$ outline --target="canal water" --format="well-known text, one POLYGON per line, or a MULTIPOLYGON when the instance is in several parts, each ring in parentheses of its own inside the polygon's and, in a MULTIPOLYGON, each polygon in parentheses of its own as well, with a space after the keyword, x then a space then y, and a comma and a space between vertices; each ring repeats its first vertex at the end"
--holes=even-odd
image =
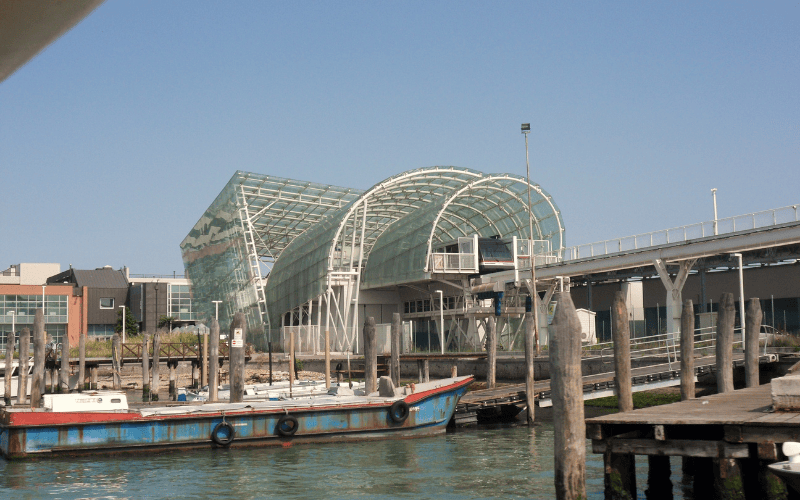
MULTIPOLYGON (((8 462, 0 459, 0 499, 123 499, 156 498, 231 499, 266 498, 287 499, 418 498, 455 499, 514 498, 554 499, 553 474, 553 425, 546 421, 534 427, 512 426, 468 428, 429 438, 374 441, 343 444, 305 445, 286 448, 250 448, 246 449, 182 451, 114 456, 101 456, 8 462)), ((603 456, 592 454, 587 440, 587 491, 591 499, 603 499, 603 456)), ((675 499, 690 498, 681 482, 679 459, 672 459, 675 499)), ((637 457, 638 497, 645 498, 647 458, 637 457)))

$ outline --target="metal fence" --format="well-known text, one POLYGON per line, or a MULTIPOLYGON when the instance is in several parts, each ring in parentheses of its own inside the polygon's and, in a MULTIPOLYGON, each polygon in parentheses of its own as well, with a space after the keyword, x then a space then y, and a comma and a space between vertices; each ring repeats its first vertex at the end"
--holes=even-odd
POLYGON ((713 221, 709 221, 641 234, 570 247, 562 249, 562 260, 567 261, 594 257, 680 242, 725 234, 729 234, 789 223, 798 222, 798 204, 765 211, 751 213, 713 221))

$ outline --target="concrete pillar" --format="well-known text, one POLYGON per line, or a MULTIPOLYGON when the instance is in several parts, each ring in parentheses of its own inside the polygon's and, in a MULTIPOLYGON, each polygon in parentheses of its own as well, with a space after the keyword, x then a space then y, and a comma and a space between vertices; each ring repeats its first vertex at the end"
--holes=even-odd
POLYGON ((556 296, 558 304, 552 324, 549 354, 550 360, 554 431, 554 475, 556 498, 560 500, 586 498, 585 470, 586 464, 586 436, 584 419, 581 366, 581 325, 569 292, 559 292, 556 296))
MULTIPOLYGON (((230 340, 230 403, 242 402, 244 394, 245 364, 245 351, 247 328, 246 320, 243 312, 236 312, 230 326, 229 338, 230 340)), ((291 365, 290 372, 295 368, 291 365)))
POLYGON ((497 347, 496 336, 496 326, 494 316, 489 316, 486 321, 486 339, 487 361, 487 388, 494 388, 496 384, 496 351, 497 347))
POLYGON ((695 259, 680 262, 679 269, 674 281, 671 278, 665 264, 662 259, 656 259, 653 262, 666 289, 667 325, 667 332, 671 334, 670 339, 674 340, 681 327, 682 299, 682 290, 690 271, 697 260, 695 259))
POLYGON ((748 304, 747 311, 745 317, 746 328, 745 329, 745 367, 746 383, 747 387, 757 387, 759 383, 759 339, 762 320, 762 312, 759 298, 750 298, 748 304))
POLYGON ((209 349, 209 401, 216 402, 218 397, 219 375, 219 343, 220 331, 219 324, 216 318, 212 322, 210 332, 211 335, 209 349))
POLYGON ((41 407, 42 403, 42 397, 45 392, 45 364, 46 360, 45 347, 44 315, 41 309, 36 311, 34 322, 33 340, 34 344, 34 363, 32 375, 31 400, 32 407, 37 408, 41 407))
POLYGON ((694 312, 692 300, 687 299, 683 304, 681 322, 681 400, 693 399, 695 395, 694 345, 694 312))
POLYGON ((719 305, 719 317, 717 329, 716 348, 716 360, 717 370, 716 374, 717 384, 717 389, 719 393, 729 392, 734 390, 733 378, 732 355, 732 349, 735 319, 736 312, 735 311, 733 293, 723 293, 719 305))
POLYGON ((365 321, 363 328, 365 367, 365 393, 369 394, 377 390, 377 350, 376 325, 374 317, 368 317, 365 321))

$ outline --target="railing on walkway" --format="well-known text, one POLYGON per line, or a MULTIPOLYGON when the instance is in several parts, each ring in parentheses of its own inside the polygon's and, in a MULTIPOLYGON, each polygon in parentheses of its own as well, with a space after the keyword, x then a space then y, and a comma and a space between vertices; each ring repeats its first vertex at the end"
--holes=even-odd
MULTIPOLYGON (((630 345, 631 359, 641 358, 651 356, 666 356, 671 370, 673 362, 677 362, 681 343, 679 333, 666 333, 662 334, 635 338, 631 339, 630 345)), ((694 350, 711 350, 709 354, 713 353, 716 346, 716 326, 695 329, 694 338, 694 350)), ((588 359, 598 358, 602 359, 614 356, 614 342, 605 342, 592 345, 583 345, 582 350, 582 359, 588 359)), ((734 329, 734 337, 733 346, 744 347, 744 342, 740 326, 734 329)), ((759 344, 763 344, 764 355, 773 335, 760 333, 759 344)), ((762 331, 771 327, 767 325, 762 325, 762 331)))
MULTIPOLYGON (((202 344, 172 343, 161 343, 159 350, 159 357, 161 361, 173 359, 185 359, 202 358, 202 344)), ((122 358, 134 358, 138 360, 142 360, 142 343, 126 343, 122 345, 122 358)), ((226 358, 229 354, 229 347, 227 343, 220 342, 219 349, 219 357, 226 358)), ((148 353, 151 359, 153 355, 153 344, 150 342, 148 353)))
POLYGON ((729 234, 799 221, 798 214, 798 204, 770 210, 736 216, 715 221, 709 221, 631 236, 570 247, 563 249, 562 260, 567 261, 600 256, 673 243, 677 243, 716 235, 729 234))

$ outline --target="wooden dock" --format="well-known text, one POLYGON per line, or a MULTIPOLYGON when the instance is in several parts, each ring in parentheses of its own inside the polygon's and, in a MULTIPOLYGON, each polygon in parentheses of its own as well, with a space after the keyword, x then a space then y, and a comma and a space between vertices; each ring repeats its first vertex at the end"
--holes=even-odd
MULTIPOLYGON (((605 455, 607 474, 612 468, 613 455, 680 456, 692 459, 694 470, 684 471, 694 474, 696 496, 714 490, 717 494, 738 481, 740 496, 722 496, 728 498, 769 498, 765 464, 782 459, 779 444, 789 441, 800 441, 800 412, 773 412, 770 384, 675 403, 586 419, 586 437, 592 440, 592 452, 605 455)), ((654 472, 669 477, 669 463, 659 465, 667 469, 654 472)))
MULTIPOLYGON (((525 384, 517 384, 497 388, 472 391, 463 396, 456 410, 455 419, 456 426, 475 422, 481 414, 502 416, 514 413, 501 407, 510 405, 521 406, 526 405, 525 384)), ((632 385, 634 392, 679 385, 680 381, 680 365, 678 361, 671 364, 663 363, 634 368, 631 371, 632 385)), ((614 395, 614 372, 597 373, 582 377, 584 401, 614 395)), ((716 356, 695 357, 695 372, 697 376, 716 373, 716 356)), ((535 383, 537 401, 540 406, 549 406, 551 393, 550 380, 544 380, 535 383)), ((760 357, 760 364, 776 363, 779 359, 778 355, 768 354, 760 357)), ((734 354, 733 367, 743 366, 744 358, 742 354, 734 354)))

